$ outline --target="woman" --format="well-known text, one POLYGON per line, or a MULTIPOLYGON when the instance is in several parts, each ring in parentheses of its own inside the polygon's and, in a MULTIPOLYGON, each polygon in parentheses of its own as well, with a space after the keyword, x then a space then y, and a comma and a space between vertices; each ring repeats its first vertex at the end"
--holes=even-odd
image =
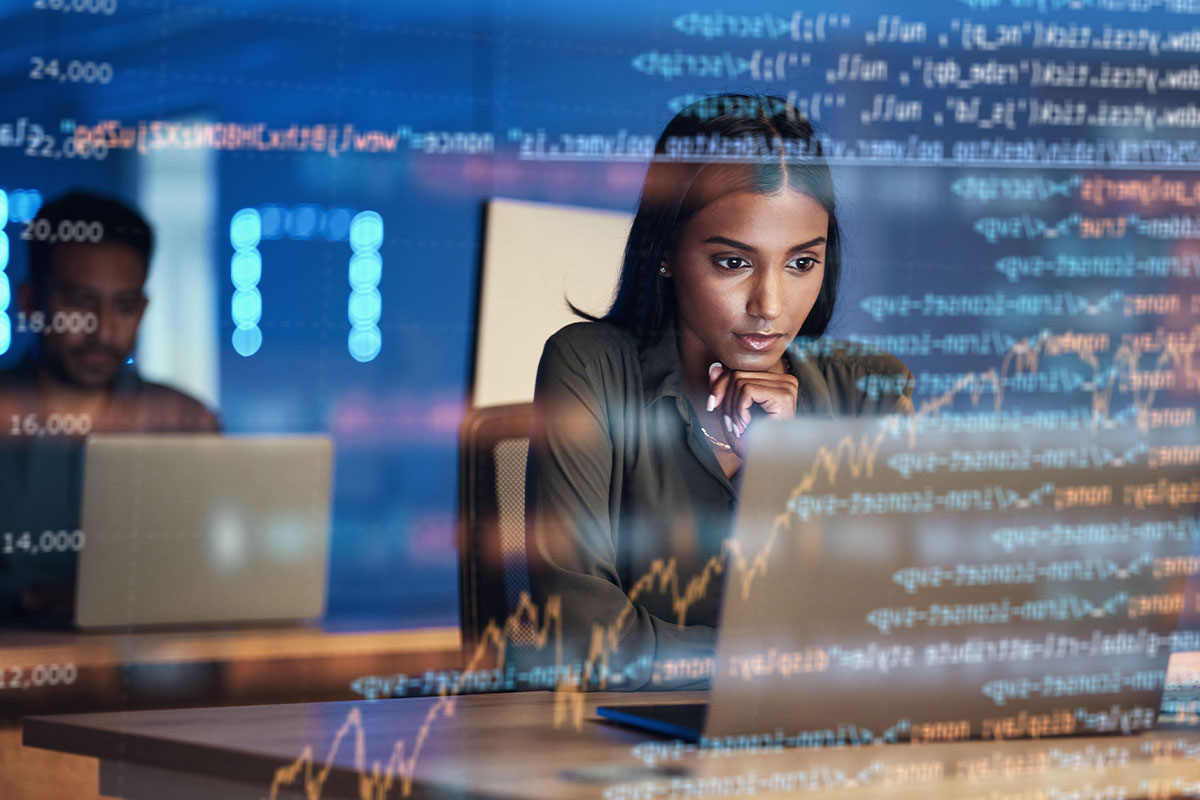
POLYGON ((868 374, 912 376, 900 361, 828 342, 807 358, 792 340, 821 337, 832 314, 841 266, 840 241, 831 176, 809 122, 783 98, 724 95, 696 102, 674 117, 659 138, 627 243, 616 299, 606 316, 568 325, 548 339, 538 368, 527 474, 527 549, 532 598, 541 605, 560 597, 564 664, 584 665, 586 688, 672 688, 696 683, 690 676, 664 680, 663 664, 695 663, 713 655, 720 580, 680 600, 691 578, 701 573, 729 535, 740 484, 745 432, 761 418, 881 413, 908 408, 907 396, 868 397, 855 383, 868 374))

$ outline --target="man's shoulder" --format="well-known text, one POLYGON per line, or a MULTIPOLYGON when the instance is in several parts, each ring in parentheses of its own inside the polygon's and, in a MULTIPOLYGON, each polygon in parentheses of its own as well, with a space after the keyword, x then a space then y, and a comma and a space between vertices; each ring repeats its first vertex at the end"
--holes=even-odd
POLYGON ((205 408, 204 404, 190 395, 169 385, 144 379, 139 376, 137 380, 138 388, 148 399, 153 399, 162 402, 173 402, 184 406, 205 408))
POLYGON ((157 423, 154 427, 182 431, 218 431, 219 427, 216 416, 206 405, 190 395, 173 387, 136 376, 134 379, 137 402, 153 410, 153 417, 157 423))
POLYGON ((24 414, 36 409, 36 385, 32 367, 23 359, 0 370, 0 419, 6 419, 12 414, 24 414))

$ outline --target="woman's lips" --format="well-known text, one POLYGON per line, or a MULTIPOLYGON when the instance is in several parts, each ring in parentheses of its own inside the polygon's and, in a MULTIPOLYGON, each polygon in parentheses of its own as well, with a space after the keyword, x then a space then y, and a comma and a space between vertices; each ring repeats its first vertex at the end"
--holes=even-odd
POLYGON ((765 336, 750 334, 735 334, 735 337, 747 348, 756 352, 768 350, 781 338, 781 334, 776 334, 765 336))

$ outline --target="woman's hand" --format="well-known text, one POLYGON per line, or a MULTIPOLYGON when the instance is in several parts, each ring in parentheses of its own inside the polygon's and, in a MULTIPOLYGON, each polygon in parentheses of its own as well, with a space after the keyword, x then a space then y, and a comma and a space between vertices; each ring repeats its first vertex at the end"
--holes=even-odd
POLYGON ((715 362, 709 367, 710 396, 708 400, 709 410, 716 410, 725 420, 728 441, 738 455, 744 457, 744 435, 752 420, 751 407, 759 405, 767 417, 786 419, 796 416, 798 381, 790 372, 735 371, 729 369, 719 362, 715 362))

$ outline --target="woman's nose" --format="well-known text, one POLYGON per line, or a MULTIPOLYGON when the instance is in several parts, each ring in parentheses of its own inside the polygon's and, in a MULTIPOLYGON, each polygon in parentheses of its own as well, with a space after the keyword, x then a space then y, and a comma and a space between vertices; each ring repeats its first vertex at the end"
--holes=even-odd
POLYGON ((765 320, 773 320, 782 314, 782 294, 781 275, 775 270, 767 270, 756 276, 747 305, 747 312, 752 315, 765 320))

